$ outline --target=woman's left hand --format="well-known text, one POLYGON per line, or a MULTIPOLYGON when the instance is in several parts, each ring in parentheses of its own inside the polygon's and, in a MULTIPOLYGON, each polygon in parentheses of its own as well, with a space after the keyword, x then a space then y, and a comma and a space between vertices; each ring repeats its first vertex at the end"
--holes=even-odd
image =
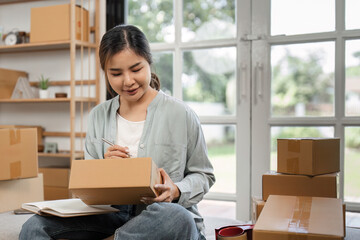
POLYGON ((154 186, 155 190, 159 193, 159 196, 155 198, 145 197, 141 197, 141 202, 145 203, 146 204, 151 204, 155 202, 172 202, 173 200, 177 200, 180 196, 180 192, 178 188, 173 182, 169 176, 165 171, 164 169, 160 168, 159 170, 162 178, 163 180, 163 184, 157 184, 154 186))

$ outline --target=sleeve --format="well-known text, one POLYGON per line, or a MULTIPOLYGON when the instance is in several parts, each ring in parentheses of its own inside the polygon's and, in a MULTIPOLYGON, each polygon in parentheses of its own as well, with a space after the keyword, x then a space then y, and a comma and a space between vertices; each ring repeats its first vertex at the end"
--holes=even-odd
POLYGON ((195 113, 189 110, 187 118, 187 135, 188 139, 187 148, 187 159, 185 169, 185 176, 183 180, 179 182, 175 183, 179 189, 181 193, 178 203, 186 208, 188 208, 196 204, 202 200, 204 195, 209 191, 210 187, 214 184, 215 180, 212 164, 211 164, 207 154, 207 149, 200 122, 198 118, 195 113))
POLYGON ((94 111, 91 111, 88 117, 87 129, 85 141, 85 148, 84 152, 85 156, 85 159, 99 159, 103 158, 103 156, 99 156, 98 151, 99 153, 98 147, 99 149, 99 142, 96 137, 96 121, 94 111))

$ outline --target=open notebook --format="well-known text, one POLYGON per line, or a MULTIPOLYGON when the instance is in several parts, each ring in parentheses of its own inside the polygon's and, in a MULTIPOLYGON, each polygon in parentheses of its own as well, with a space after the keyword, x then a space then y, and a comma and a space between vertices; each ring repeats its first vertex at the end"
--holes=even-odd
POLYGON ((107 205, 101 205, 91 206, 87 205, 80 199, 64 199, 62 200, 43 201, 39 202, 25 203, 22 204, 22 208, 35 213, 39 215, 52 215, 60 217, 71 217, 91 215, 102 214, 119 211, 118 209, 111 207, 107 205))

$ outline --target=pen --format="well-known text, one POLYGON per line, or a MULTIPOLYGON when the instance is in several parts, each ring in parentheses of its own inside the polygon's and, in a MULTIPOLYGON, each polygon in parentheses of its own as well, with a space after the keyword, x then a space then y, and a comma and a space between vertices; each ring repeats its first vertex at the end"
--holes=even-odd
MULTIPOLYGON (((110 145, 110 146, 114 146, 115 144, 112 142, 104 138, 102 138, 102 141, 110 145)), ((127 153, 128 157, 133 157, 128 153, 127 153)))

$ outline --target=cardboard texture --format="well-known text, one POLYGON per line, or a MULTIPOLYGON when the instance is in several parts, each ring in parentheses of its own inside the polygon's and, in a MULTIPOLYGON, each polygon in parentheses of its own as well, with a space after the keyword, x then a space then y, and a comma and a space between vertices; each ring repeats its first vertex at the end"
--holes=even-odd
POLYGON ((4 180, 13 179, 35 177, 38 175, 38 162, 37 139, 37 130, 34 128, 28 128, 26 129, 0 129, 0 180, 4 180))
POLYGON ((38 146, 43 145, 43 133, 44 129, 40 126, 21 125, 0 125, 0 128, 18 128, 16 129, 21 128, 36 128, 37 130, 37 138, 38 146))
MULTIPOLYGON (((32 8, 31 11, 31 22, 30 41, 31 43, 42 42, 61 41, 65 41, 70 40, 70 26, 71 22, 70 15, 70 4, 63 5, 59 5, 42 7, 32 8)), ((75 12, 76 20, 75 18, 76 25, 75 27, 76 35, 75 39, 80 40, 83 38, 83 41, 89 41, 89 14, 86 9, 82 9, 78 6, 76 6, 75 12), (82 13, 82 20, 81 17, 81 11, 82 13), (83 36, 80 35, 83 33, 83 36)))
POLYGON ((67 199, 71 198, 71 194, 68 188, 69 187, 58 187, 44 186, 44 200, 49 201, 47 200, 52 200, 67 199))
POLYGON ((304 240, 317 240, 344 239, 344 226, 342 201, 340 199, 330 198, 307 197, 289 196, 281 196, 271 195, 266 203, 258 220, 255 225, 253 232, 253 240, 287 240, 291 239, 304 240))
POLYGON ((40 201, 44 201, 43 184, 43 177, 40 173, 36 178, 17 179, 13 180, 0 181, 0 212, 9 211, 20 208, 23 203, 27 202, 40 201))
POLYGON ((53 187, 61 187, 68 188, 69 184, 70 173, 70 169, 68 168, 58 168, 55 167, 51 168, 39 168, 39 172, 43 173, 44 179, 44 186, 53 187))
POLYGON ((253 197, 252 198, 252 222, 255 223, 259 217, 263 208, 264 207, 266 202, 261 199, 253 197))
POLYGON ((153 197, 157 196, 154 185, 161 182, 161 177, 157 167, 151 158, 127 158, 125 159, 108 159, 86 160, 76 160, 72 162, 69 187, 74 197, 78 197, 84 202, 89 205, 120 204, 140 204, 140 197, 147 196, 153 197))
POLYGON ((14 70, 0 68, 0 99, 10 99, 19 77, 28 77, 28 73, 22 71, 18 71, 14 70))
POLYGON ((311 176, 323 174, 338 172, 340 171, 340 139, 338 138, 325 139, 315 138, 302 138, 297 139, 277 139, 277 172, 284 173, 309 175, 311 176))
POLYGON ((269 195, 281 195, 302 196, 325 197, 333 198, 337 198, 337 173, 314 176, 284 174, 272 172, 270 173, 263 174, 262 179, 262 196, 265 201, 268 199, 269 195))

